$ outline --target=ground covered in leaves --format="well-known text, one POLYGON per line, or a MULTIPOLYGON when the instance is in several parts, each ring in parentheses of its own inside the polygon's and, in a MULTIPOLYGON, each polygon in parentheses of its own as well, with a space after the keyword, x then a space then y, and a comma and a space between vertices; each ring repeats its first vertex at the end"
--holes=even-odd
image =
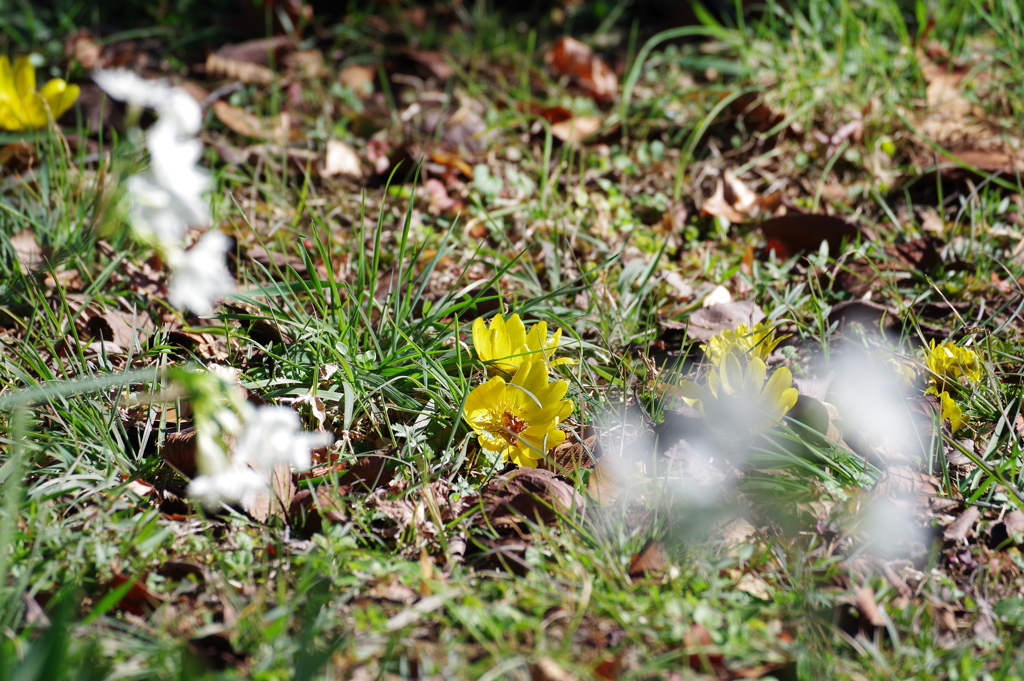
MULTIPOLYGON (((1024 90, 1024 17, 1018 2, 803 1, 676 12, 656 3, 378 3, 344 11, 296 1, 196 5, 171 0, 146 14, 61 4, 13 13, 0 42, 12 59, 30 54, 40 82, 60 76, 82 93, 58 121, 0 133, 0 386, 0 679, 169 678, 803 679, 995 679, 1024 677, 1024 499, 1021 331, 1024 327, 1024 90), (153 119, 105 96, 90 74, 118 67, 180 86, 202 107, 202 165, 212 171, 211 226, 232 238, 228 264, 237 284, 211 315, 184 314, 169 303, 168 262, 128 230, 124 183, 145 165, 139 134, 153 119), (294 407, 307 429, 333 435, 306 470, 276 467, 269 490, 238 503, 205 509, 186 495, 197 468, 197 396, 175 375, 219 366, 251 404, 294 407), (472 324, 512 315, 561 337, 549 374, 566 383, 572 414, 556 423, 566 437, 533 467, 518 467, 481 445, 465 409, 491 372, 472 324)), ((528 425, 505 412, 503 426, 515 442, 528 425)))

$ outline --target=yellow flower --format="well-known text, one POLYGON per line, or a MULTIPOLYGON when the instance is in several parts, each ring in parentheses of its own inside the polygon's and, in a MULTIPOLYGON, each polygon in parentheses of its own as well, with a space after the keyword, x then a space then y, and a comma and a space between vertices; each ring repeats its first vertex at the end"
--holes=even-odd
POLYGON ((488 328, 482 318, 475 319, 472 330, 473 342, 478 358, 488 365, 488 371, 493 375, 511 376, 526 362, 541 358, 550 366, 555 366, 572 361, 567 359, 550 360, 558 347, 562 333, 561 329, 557 329, 549 340, 547 336, 547 325, 545 321, 536 322, 528 333, 518 314, 513 314, 506 321, 502 315, 496 315, 488 328))
POLYGON ((797 403, 798 391, 792 385, 792 374, 788 368, 778 368, 766 382, 767 367, 763 360, 757 357, 751 358, 744 369, 735 353, 725 353, 720 365, 713 367, 708 373, 706 390, 691 381, 683 381, 680 386, 680 392, 687 401, 697 404, 702 414, 718 427, 739 425, 754 428, 759 427, 766 417, 774 421, 786 413, 797 403))
POLYGON ((905 386, 913 386, 916 376, 916 372, 913 364, 896 355, 889 353, 885 353, 883 360, 887 368, 892 376, 905 386))
POLYGON ((509 384, 501 376, 495 376, 472 391, 467 398, 464 410, 464 418, 477 434, 480 447, 490 451, 499 451, 505 460, 521 466, 534 467, 547 451, 563 442, 567 435, 557 427, 572 411, 572 401, 562 399, 567 392, 568 384, 563 380, 548 382, 548 368, 543 360, 535 360, 522 363, 509 384))
MULTIPOLYGON (((980 358, 973 350, 961 347, 949 342, 944 342, 936 346, 933 339, 930 344, 930 350, 926 358, 926 366, 932 374, 930 381, 933 385, 940 387, 947 382, 960 382, 961 377, 965 378, 972 383, 979 381, 983 375, 984 368, 980 358)), ((939 391, 936 386, 929 390, 936 395, 939 391)))
POLYGON ((941 403, 941 418, 949 421, 953 434, 961 428, 967 423, 967 419, 965 418, 961 409, 950 396, 949 393, 944 391, 939 396, 941 403))
POLYGON ((55 119, 65 112, 78 98, 81 89, 76 85, 69 85, 62 79, 53 79, 46 83, 40 91, 36 91, 35 71, 27 57, 18 58, 12 67, 7 56, 0 56, 0 127, 13 131, 25 129, 36 129, 46 127, 51 117, 55 119))
POLYGON ((710 362, 715 365, 721 365, 726 356, 731 354, 742 358, 755 357, 765 361, 778 344, 788 336, 775 337, 773 328, 760 323, 751 330, 745 325, 740 325, 734 330, 725 330, 709 339, 707 344, 701 346, 710 362))

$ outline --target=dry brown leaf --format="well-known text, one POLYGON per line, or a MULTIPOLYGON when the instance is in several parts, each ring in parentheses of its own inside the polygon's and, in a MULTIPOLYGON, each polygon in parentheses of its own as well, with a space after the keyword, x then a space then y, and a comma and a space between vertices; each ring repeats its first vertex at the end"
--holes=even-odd
POLYGON ((602 123, 600 118, 592 116, 583 116, 581 117, 575 117, 557 123, 551 124, 551 135, 565 143, 575 144, 596 133, 601 129, 602 123))
POLYGON ((706 341, 725 330, 733 330, 741 324, 751 327, 764 320, 765 316, 761 308, 751 301, 733 301, 735 302, 717 304, 695 311, 690 315, 687 330, 688 336, 701 341, 706 341))
POLYGON ((817 251, 823 242, 828 243, 830 255, 834 257, 839 256, 844 240, 852 242, 861 231, 857 226, 839 218, 817 214, 789 214, 784 216, 772 218, 761 223, 760 229, 766 238, 768 251, 775 251, 780 258, 784 259, 800 253, 817 251))
POLYGON ((442 81, 446 81, 455 75, 455 71, 441 52, 437 51, 410 49, 403 50, 413 61, 426 68, 433 76, 442 81))
POLYGON ((245 137, 267 140, 280 144, 284 144, 292 138, 293 134, 290 115, 286 112, 281 113, 268 123, 257 116, 223 101, 218 101, 213 104, 214 113, 223 124, 236 133, 245 137))
POLYGON ((870 625, 876 627, 881 627, 886 625, 886 619, 876 601, 874 590, 869 586, 864 586, 857 589, 855 596, 855 603, 858 610, 870 625))
POLYGON ((459 156, 439 149, 436 149, 430 152, 430 160, 434 163, 459 171, 467 178, 472 178, 473 174, 472 167, 459 156))
POLYGON ((554 521, 557 515, 583 510, 586 501, 573 487, 560 480, 550 471, 534 468, 519 468, 506 475, 493 479, 481 491, 480 496, 487 516, 494 526, 518 525, 522 521, 547 523, 554 521))
POLYGON ((450 198, 444 185, 441 181, 435 178, 429 178, 426 183, 425 188, 429 198, 428 213, 435 215, 441 215, 446 213, 461 205, 461 202, 450 198))
POLYGON ((705 200, 701 206, 700 213, 702 217, 717 216, 724 217, 731 223, 741 223, 746 216, 735 209, 725 198, 725 184, 722 178, 719 178, 712 196, 705 200))
POLYGON ((117 310, 112 310, 90 317, 85 325, 95 338, 112 342, 127 350, 138 352, 149 337, 156 330, 149 315, 142 312, 128 312, 117 310))
POLYGON ((101 61, 102 47, 96 43, 93 34, 86 29, 79 29, 66 38, 64 51, 65 56, 78 61, 85 70, 89 71, 102 66, 101 61))
POLYGON ((17 173, 22 172, 34 166, 37 158, 37 150, 34 144, 23 142, 13 142, 3 146, 0 150, 0 167, 10 173, 17 173))
POLYGON ((167 343, 184 348, 205 360, 223 361, 228 359, 228 354, 226 342, 222 336, 208 333, 189 331, 179 329, 168 332, 167 343))
POLYGON ((188 478, 194 477, 197 473, 197 466, 195 458, 196 448, 196 434, 194 428, 189 427, 177 432, 168 433, 165 438, 161 452, 162 459, 173 468, 188 478))
POLYGON ((632 556, 627 573, 631 580, 635 581, 664 571, 669 565, 668 557, 663 545, 658 541, 649 538, 638 553, 632 556))
POLYGON ((952 523, 946 527, 943 533, 943 537, 946 541, 955 542, 960 542, 965 540, 981 516, 981 512, 979 508, 975 506, 970 506, 952 523))
POLYGON ((598 503, 602 505, 608 505, 617 501, 622 495, 624 490, 620 484, 620 467, 606 455, 600 459, 594 466, 587 485, 590 496, 598 503))
POLYGON ((276 465, 272 474, 270 487, 266 490, 257 494, 251 503, 245 505, 245 510, 256 522, 266 522, 271 518, 277 518, 286 519, 296 490, 290 465, 285 463, 276 465))
POLYGON ((742 222, 745 218, 760 210, 762 203, 761 197, 749 188, 730 171, 726 170, 718 180, 714 193, 702 204, 700 214, 705 217, 710 216, 719 216, 724 217, 732 223, 742 222))
POLYGON ((321 50, 315 49, 301 50, 289 53, 282 57, 281 62, 290 74, 311 78, 323 77, 327 74, 324 65, 324 56, 321 50))
POLYGON ((10 236, 10 242, 15 252, 16 258, 21 270, 22 274, 27 275, 37 270, 44 264, 47 250, 39 245, 31 227, 27 227, 10 236))
POLYGON ((545 656, 538 659, 534 664, 530 666, 531 681, 576 681, 579 677, 565 670, 556 662, 550 657, 545 656))
POLYGON ((294 47, 292 40, 287 35, 246 41, 242 43, 225 45, 207 57, 205 69, 208 76, 224 76, 247 83, 271 84, 277 76, 268 66, 272 57, 276 58, 294 47))
MULTIPOLYGON (((120 610, 139 616, 142 616, 156 609, 165 600, 162 596, 152 593, 145 585, 146 573, 141 573, 115 607, 120 610)), ((112 590, 134 580, 119 571, 115 571, 110 586, 112 590)))
POLYGON ((339 81, 344 85, 350 87, 360 98, 364 98, 368 97, 372 94, 374 89, 373 84, 377 74, 377 70, 375 66, 361 65, 349 65, 342 69, 338 77, 339 81))
POLYGON ((725 666, 724 656, 713 643, 710 633, 703 625, 693 624, 683 635, 683 647, 689 653, 688 660, 689 666, 695 671, 712 671, 721 678, 725 678, 728 672, 725 666))
POLYGON ((593 50, 586 44, 567 36, 562 36, 556 42, 544 55, 544 60, 556 77, 568 76, 580 87, 585 90, 596 100, 607 100, 616 96, 618 86, 616 76, 603 60, 593 54, 593 50))
POLYGON ((321 177, 328 177, 336 175, 341 175, 357 179, 361 178, 363 174, 360 159, 354 150, 346 143, 336 140, 328 140, 324 165, 320 170, 321 177))

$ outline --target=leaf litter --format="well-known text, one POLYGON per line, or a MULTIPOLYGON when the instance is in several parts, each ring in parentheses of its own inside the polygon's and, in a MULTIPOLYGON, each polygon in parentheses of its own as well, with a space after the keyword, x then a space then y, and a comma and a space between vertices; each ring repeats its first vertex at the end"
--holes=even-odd
MULTIPOLYGON (((311 249, 300 255, 281 252, 313 203, 339 201, 327 238, 355 245, 354 253, 388 260, 390 248, 405 240, 402 207, 388 214, 384 198, 377 199, 387 234, 367 241, 355 198, 327 183, 345 181, 370 190, 394 170, 399 196, 416 161, 425 192, 409 191, 409 233, 451 264, 455 285, 439 283, 440 269, 417 265, 437 299, 473 278, 506 292, 539 291, 577 275, 619 252, 641 264, 657 256, 677 303, 656 323, 663 341, 692 364, 679 370, 697 379, 703 370, 695 343, 766 318, 770 296, 745 297, 759 284, 751 275, 788 261, 793 271, 833 294, 826 318, 837 325, 837 341, 881 345, 889 336, 906 337, 911 319, 939 319, 917 327, 927 338, 943 338, 993 309, 999 325, 1021 326, 1004 291, 969 297, 962 310, 928 295, 904 295, 911 285, 924 292, 941 275, 959 271, 970 282, 972 267, 953 253, 961 236, 943 234, 957 216, 947 205, 938 206, 940 226, 927 235, 892 222, 883 210, 850 200, 844 182, 856 169, 841 160, 818 192, 778 160, 798 148, 833 157, 843 149, 862 149, 872 133, 871 111, 855 111, 803 136, 791 126, 776 134, 781 153, 763 160, 751 149, 718 164, 709 199, 698 193, 669 199, 674 168, 651 160, 654 144, 612 149, 604 134, 605 108, 619 97, 618 76, 587 44, 563 36, 542 56, 549 75, 593 100, 590 106, 555 96, 526 110, 548 122, 552 137, 566 144, 559 161, 543 168, 565 186, 564 217, 536 216, 528 197, 550 195, 552 184, 531 187, 522 179, 544 159, 543 131, 513 121, 495 125, 497 107, 455 88, 435 90, 467 65, 458 55, 406 45, 399 50, 421 76, 386 67, 397 109, 380 96, 377 69, 359 63, 343 66, 334 80, 357 95, 334 103, 353 127, 325 140, 308 137, 317 113, 300 97, 285 96, 283 111, 266 116, 257 98, 240 106, 218 98, 211 107, 226 129, 213 132, 212 149, 245 148, 228 163, 254 170, 254 182, 296 172, 312 182, 302 211, 240 186, 252 230, 274 248, 244 244, 245 261, 305 278, 342 270, 311 249), (687 232, 694 256, 724 257, 741 247, 746 270, 712 282, 730 298, 702 308, 690 307, 700 277, 686 249, 656 250, 687 232), (466 232, 481 262, 443 255, 432 236, 456 219, 477 221, 466 232), (527 267, 521 271, 488 254, 507 246, 522 250, 527 267), (579 222, 605 215, 604 241, 583 237, 579 222), (597 172, 571 169, 576 151, 599 160, 597 172), (537 235, 565 234, 551 254, 536 248, 537 235), (355 131, 361 120, 378 129, 370 134, 355 131), (817 258, 825 243, 832 261, 817 258)), ((397 418, 385 399, 346 427, 352 440, 370 439, 383 455, 345 452, 346 464, 327 458, 307 476, 276 472, 272 491, 244 510, 253 522, 308 528, 352 521, 359 505, 376 515, 363 530, 404 555, 435 555, 463 535, 470 537, 469 564, 525 572, 538 569, 531 552, 545 532, 565 532, 575 514, 599 525, 601 512, 618 504, 637 529, 647 530, 656 487, 687 465, 684 477, 745 494, 743 482, 794 475, 758 461, 723 463, 703 450, 699 411, 674 403, 667 418, 636 426, 656 433, 659 446, 628 462, 628 477, 615 466, 612 428, 594 427, 554 451, 552 470, 504 469, 466 489, 445 478, 411 483, 392 461, 398 454, 380 415, 397 418), (662 458, 678 466, 662 472, 662 458)), ((826 388, 806 397, 804 409, 828 420, 817 432, 864 471, 876 465, 877 481, 828 480, 816 499, 797 502, 802 530, 826 542, 817 557, 837 559, 852 574, 859 537, 850 506, 888 500, 907 512, 907 525, 940 532, 944 560, 963 588, 976 567, 1020 534, 1019 512, 955 493, 957 484, 971 485, 970 472, 929 467, 870 428, 857 428, 841 417, 848 407, 826 388)), ((102 354, 142 350, 157 330, 184 352, 208 361, 233 361, 242 347, 213 320, 175 318, 152 306, 166 291, 154 268, 130 263, 112 279, 147 306, 67 298, 78 327, 105 345, 102 354)), ((918 55, 927 85, 913 132, 981 171, 1013 170, 1016 148, 960 90, 968 68, 918 55)), ((206 59, 205 77, 256 83, 320 87, 317 62, 333 70, 341 64, 311 55, 308 61, 282 59, 294 44, 280 37, 220 48, 206 59), (268 69, 270 55, 288 71, 284 74, 268 69)), ((882 592, 855 580, 879 575, 905 599, 919 597, 926 585, 909 539, 892 547, 895 554, 846 579, 846 587, 867 628, 884 628, 892 623, 882 592)), ((728 679, 775 670, 775 662, 744 667, 723 656, 705 624, 691 624, 679 642, 690 667, 728 679)), ((670 544, 651 539, 620 566, 637 583, 671 583, 670 544)), ((908 390, 901 398, 922 441, 951 439, 938 404, 908 390)), ((248 326, 250 366, 289 364, 282 350, 299 337, 248 326)), ((772 370, 784 366, 819 376, 827 374, 817 342, 801 336, 769 360, 772 370)), ((974 633, 991 637, 995 612, 960 600, 933 606, 947 634, 963 628, 956 618, 972 612, 974 633)), ((196 470, 185 418, 163 434, 162 459, 188 477, 196 470)), ((622 309, 641 285, 597 269, 587 294, 622 309)), ((760 100, 739 98, 729 107, 736 119, 762 132, 777 127, 781 115, 760 100)), ((386 578, 367 580, 361 588, 367 600, 414 606, 422 594, 386 578)), ((226 638, 192 638, 188 648, 214 666, 247 664, 226 638)), ((368 319, 383 326, 402 286, 403 263, 386 262, 395 285, 382 286, 368 319)), ((84 32, 68 42, 70 55, 88 69, 116 62, 84 32)), ((44 265, 32 230, 10 238, 24 275, 44 265)), ((755 598, 769 592, 769 567, 762 566, 740 573, 734 587, 755 598)), ((310 406, 320 424, 337 429, 342 400, 332 396, 310 406)), ((593 669, 613 679, 634 661, 616 651, 593 669)), ((582 304, 575 329, 590 342, 599 316, 582 304)), ((638 391, 609 398, 663 408, 638 391)), ((566 675, 550 658, 539 658, 537 674, 566 675)), ((727 123, 716 122, 705 144, 719 144, 727 123)), ((656 377, 651 383, 663 399, 677 387, 656 377)), ((985 439, 995 421, 979 418, 974 434, 985 439)), ((785 534, 784 521, 762 518, 761 527, 785 534)), ((796 312, 771 304, 772 321, 796 312)), ((164 495, 145 492, 144 501, 160 505, 164 495)), ((901 351, 919 364, 913 343, 901 351)), ((501 77, 501 63, 480 77, 501 77)), ((973 457, 961 455, 962 467, 977 466, 973 457)), ((533 96, 552 93, 549 83, 533 96)))

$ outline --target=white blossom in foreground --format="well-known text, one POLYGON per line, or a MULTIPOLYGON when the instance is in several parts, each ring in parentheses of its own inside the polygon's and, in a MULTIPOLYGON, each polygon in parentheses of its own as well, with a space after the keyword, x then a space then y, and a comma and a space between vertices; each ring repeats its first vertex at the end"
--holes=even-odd
POLYGON ((168 300, 176 308, 189 310, 195 314, 202 316, 212 314, 215 300, 233 290, 234 280, 225 263, 225 254, 230 245, 230 240, 224 233, 216 229, 212 229, 204 234, 193 247, 186 251, 178 251, 169 253, 169 263, 174 271, 169 285, 168 300))
POLYGON ((259 407, 248 420, 247 428, 238 440, 233 455, 233 461, 245 461, 255 465, 262 470, 272 469, 277 463, 286 463, 297 468, 303 469, 311 467, 311 450, 326 446, 332 441, 330 435, 323 432, 299 432, 301 425, 298 414, 291 407, 275 406, 259 407))
POLYGON ((191 481, 188 487, 188 496, 197 500, 206 508, 216 508, 223 503, 238 502, 248 506, 254 503, 257 495, 269 487, 268 479, 260 473, 244 464, 233 464, 218 473, 198 476, 191 481))
POLYGON ((237 438, 230 461, 224 469, 202 474, 191 481, 188 490, 189 496, 198 499, 207 507, 215 507, 224 502, 240 502, 250 505, 258 493, 268 489, 275 466, 285 464, 300 469, 309 468, 311 464, 311 450, 329 445, 333 439, 329 433, 302 432, 298 414, 290 407, 264 406, 256 408, 246 405, 242 410, 243 430, 237 438))
POLYGON ((142 237, 168 253, 181 248, 188 225, 202 227, 210 222, 209 206, 202 196, 210 184, 208 173, 197 165, 202 153, 202 143, 195 136, 201 128, 202 114, 200 106, 184 89, 173 87, 163 82, 144 79, 127 70, 100 70, 93 73, 94 80, 111 97, 127 103, 132 109, 151 108, 157 112, 158 120, 146 132, 146 145, 150 155, 150 170, 128 180, 131 224, 142 237))
POLYGON ((146 144, 150 158, 149 170, 128 178, 129 220, 138 237, 160 250, 172 270, 168 299, 174 307, 188 310, 200 316, 213 313, 215 299, 233 290, 234 281, 226 267, 224 257, 229 243, 226 236, 215 230, 207 232, 188 252, 183 250, 188 227, 206 227, 211 221, 209 206, 204 196, 210 184, 209 172, 199 166, 203 145, 196 137, 202 125, 202 109, 185 89, 170 86, 164 82, 144 79, 127 70, 100 70, 93 73, 94 80, 110 97, 129 103, 130 118, 136 118, 143 107, 157 111, 158 119, 146 132, 146 144))

